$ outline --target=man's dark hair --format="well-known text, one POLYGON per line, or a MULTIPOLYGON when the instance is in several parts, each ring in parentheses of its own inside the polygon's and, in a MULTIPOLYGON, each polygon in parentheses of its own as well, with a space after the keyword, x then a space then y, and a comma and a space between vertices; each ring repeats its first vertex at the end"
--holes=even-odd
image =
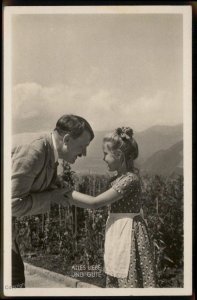
POLYGON ((85 130, 89 132, 91 136, 91 141, 94 137, 94 133, 89 123, 83 118, 79 116, 73 115, 69 114, 71 115, 64 115, 57 121, 55 130, 62 136, 66 134, 64 133, 71 133, 69 134, 73 137, 71 138, 78 138, 84 131, 85 130))

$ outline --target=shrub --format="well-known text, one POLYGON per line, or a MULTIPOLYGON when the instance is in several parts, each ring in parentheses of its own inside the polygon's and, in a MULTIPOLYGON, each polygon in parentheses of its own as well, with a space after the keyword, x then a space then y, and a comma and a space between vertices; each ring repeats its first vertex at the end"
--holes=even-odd
MULTIPOLYGON (((45 253, 62 256, 62 262, 65 266, 65 269, 76 263, 87 265, 98 264, 103 265, 103 253, 105 229, 105 225, 108 213, 108 207, 96 210, 82 209, 74 207, 66 208, 54 205, 47 214, 30 217, 21 218, 17 221, 19 229, 20 245, 23 255, 32 252, 44 254, 45 253)), ((179 177, 174 179, 158 176, 149 176, 147 175, 142 177, 142 191, 141 195, 144 217, 148 225, 150 236, 154 246, 154 255, 159 285, 160 287, 175 286, 182 286, 183 280, 182 276, 183 274, 183 177, 179 177)), ((63 175, 59 179, 60 184, 68 182, 81 192, 92 195, 96 195, 107 189, 109 181, 109 177, 104 175, 79 175, 72 172, 69 165, 65 164, 63 170, 63 175)))

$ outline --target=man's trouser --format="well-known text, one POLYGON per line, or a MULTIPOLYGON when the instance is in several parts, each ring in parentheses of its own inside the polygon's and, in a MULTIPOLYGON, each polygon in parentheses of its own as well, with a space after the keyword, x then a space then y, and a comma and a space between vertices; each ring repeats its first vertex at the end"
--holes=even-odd
POLYGON ((16 236, 15 221, 13 217, 12 224, 12 264, 12 287, 17 288, 24 288, 25 286, 25 279, 24 268, 24 264, 21 257, 19 248, 17 243, 16 236))

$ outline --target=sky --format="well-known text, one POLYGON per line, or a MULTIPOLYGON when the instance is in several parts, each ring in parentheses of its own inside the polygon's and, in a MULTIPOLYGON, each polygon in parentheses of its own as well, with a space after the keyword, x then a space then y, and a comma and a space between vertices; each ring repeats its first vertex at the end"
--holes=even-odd
POLYGON ((27 132, 34 132, 54 129, 57 119, 64 114, 71 113, 79 115, 87 119, 95 131, 113 129, 120 126, 130 126, 137 131, 144 130, 155 125, 175 125, 183 122, 182 110, 183 100, 183 52, 182 15, 175 14, 64 14, 12 15, 12 122, 13 134, 27 132))

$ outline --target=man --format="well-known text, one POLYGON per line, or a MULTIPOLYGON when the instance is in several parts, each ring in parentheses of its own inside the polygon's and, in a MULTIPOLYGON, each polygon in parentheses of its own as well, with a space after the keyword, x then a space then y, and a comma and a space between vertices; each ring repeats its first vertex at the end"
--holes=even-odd
POLYGON ((14 148, 12 152, 12 209, 13 223, 12 246, 12 286, 25 287, 24 265, 19 250, 16 239, 16 232, 14 226, 15 218, 19 217, 39 214, 48 211, 52 203, 67 205, 67 201, 65 195, 68 190, 67 188, 58 188, 55 184, 57 176, 57 169, 58 159, 62 159, 69 163, 73 164, 76 160, 78 156, 86 156, 86 150, 90 142, 94 137, 93 130, 87 121, 81 117, 73 115, 63 115, 57 122, 56 127, 52 133, 44 135, 33 141, 28 145, 22 145, 14 148))

